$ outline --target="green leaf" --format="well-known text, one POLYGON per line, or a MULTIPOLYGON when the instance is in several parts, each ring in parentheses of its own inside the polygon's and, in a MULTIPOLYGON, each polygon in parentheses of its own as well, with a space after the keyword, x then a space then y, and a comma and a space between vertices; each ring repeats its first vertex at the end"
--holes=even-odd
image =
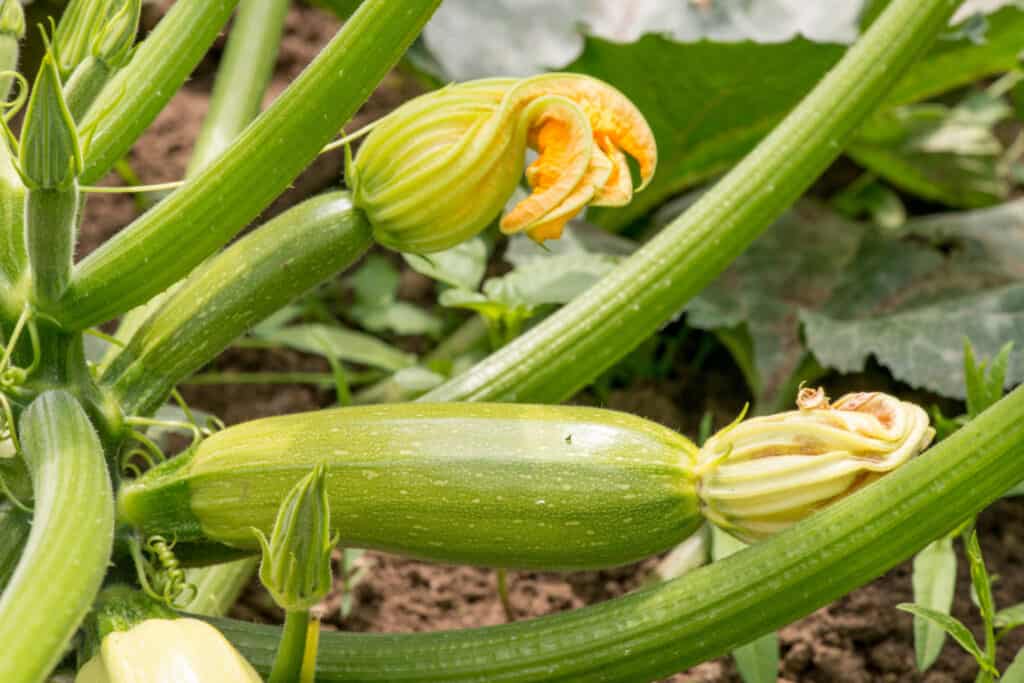
POLYGON ((403 254, 405 261, 416 271, 426 276, 454 287, 474 291, 480 284, 486 270, 488 255, 487 245, 481 237, 475 237, 450 249, 425 256, 414 254, 403 254))
MULTIPOLYGON (((947 537, 932 542, 914 557, 912 579, 915 603, 946 615, 950 613, 955 592, 957 559, 953 547, 952 539, 947 537)), ((917 667, 919 671, 923 672, 930 668, 941 652, 945 639, 945 630, 933 621, 915 614, 914 621, 914 642, 917 667)))
POLYGON ((985 622, 991 625, 994 621, 995 613, 994 602, 991 589, 991 581, 985 566, 976 531, 972 531, 966 543, 966 550, 970 565, 972 584, 982 616, 985 622))
POLYGON ((1014 629, 1024 624, 1024 602, 997 611, 995 615, 994 620, 995 627, 1002 629, 1014 629))
POLYGON ((277 344, 308 353, 322 355, 329 352, 339 360, 367 365, 393 371, 412 365, 415 361, 415 356, 395 348, 369 335, 350 330, 342 327, 322 324, 298 324, 261 333, 258 338, 270 343, 277 344))
POLYGON ((365 328, 373 332, 389 331, 401 335, 420 335, 439 336, 444 325, 438 317, 419 307, 403 301, 394 301, 383 305, 375 306, 356 304, 349 309, 349 314, 365 328))
MULTIPOLYGON (((860 247, 826 305, 818 311, 805 310, 800 313, 807 346, 823 365, 845 372, 861 371, 868 357, 872 355, 901 381, 955 398, 966 398, 962 351, 963 337, 968 336, 981 355, 995 355, 1007 341, 1024 341, 1024 201, 1018 200, 991 209, 943 215, 910 221, 899 236, 889 238, 867 231, 863 235, 860 247)), ((1012 363, 1004 381, 1009 385, 1024 379, 1020 361, 1012 363)), ((1019 350, 1011 358, 1022 357, 1019 350)))
POLYGON ((907 215, 905 206, 897 193, 882 183, 877 181, 873 175, 865 174, 832 199, 832 205, 844 215, 850 218, 866 217, 884 229, 895 229, 906 223, 907 215))
POLYGON ((511 305, 538 306, 549 304, 565 304, 583 292, 615 267, 619 259, 606 255, 577 252, 564 254, 556 254, 546 258, 538 258, 523 264, 504 276, 487 280, 484 284, 483 293, 491 300, 504 302, 511 305))
POLYGON ((908 603, 901 603, 897 608, 932 622, 951 636, 970 654, 976 659, 980 667, 983 663, 984 656, 973 635, 960 621, 944 613, 919 605, 908 603))
POLYGON ((1001 683, 1024 683, 1024 649, 1019 651, 1010 665, 1003 673, 1000 679, 1001 683))
MULTIPOLYGON (((773 683, 778 679, 779 647, 777 633, 768 633, 736 649, 732 653, 741 676, 746 683, 773 683)), ((743 550, 747 545, 715 526, 712 526, 712 560, 717 561, 743 550)))
POLYGON ((997 401, 1003 396, 1010 355, 1013 348, 1013 341, 1004 345, 989 366, 988 362, 977 362, 974 351, 969 339, 964 339, 964 368, 968 417, 972 419, 997 401))
POLYGON ((956 108, 934 103, 900 107, 875 116, 864 126, 847 151, 854 160, 903 190, 931 200, 959 207, 975 207, 986 206, 1006 197, 1011 189, 1001 165, 1003 147, 993 129, 995 124, 1012 115, 1012 109, 1001 99, 977 92, 956 108))
POLYGON ((823 308, 842 281, 843 273, 851 266, 868 231, 864 226, 844 219, 819 204, 803 202, 789 212, 733 262, 725 272, 687 307, 687 323, 693 327, 715 331, 739 360, 760 404, 771 404, 787 379, 798 368, 805 353, 800 338, 799 311, 823 308), (749 363, 748 347, 737 334, 741 324, 753 347, 753 364, 749 363))
POLYGON ((358 269, 348 280, 354 289, 356 298, 358 302, 375 306, 388 304, 396 299, 400 276, 398 272, 385 257, 378 254, 371 254, 358 269))

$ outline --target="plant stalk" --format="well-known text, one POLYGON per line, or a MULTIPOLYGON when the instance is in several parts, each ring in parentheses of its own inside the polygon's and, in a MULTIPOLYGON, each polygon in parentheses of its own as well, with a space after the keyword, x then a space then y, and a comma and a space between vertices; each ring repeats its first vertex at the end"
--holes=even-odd
POLYGON ((954 0, 902 0, 893 3, 860 40, 768 137, 687 211, 585 293, 522 336, 423 398, 429 401, 497 400, 529 402, 558 402, 570 397, 679 313, 688 301, 714 280, 730 262, 783 213, 837 157, 856 128, 874 110, 905 71, 943 29, 958 3, 954 0))
POLYGON ((293 683, 299 680, 302 668, 309 622, 309 610, 286 611, 285 621, 277 654, 267 683, 293 683))
POLYGON ((44 679, 59 661, 78 626, 87 613, 105 575, 113 540, 114 510, 112 489, 100 442, 86 414, 70 394, 52 390, 39 396, 26 410, 20 419, 20 435, 23 453, 33 481, 34 509, 31 530, 24 552, 0 601, 0 642, 4 642, 4 656, 0 658, 0 679, 8 683, 35 683, 44 679))
POLYGON ((82 329, 102 322, 143 303, 181 278, 232 238, 278 195, 319 152, 320 148, 340 130, 421 29, 441 0, 409 0, 399 3, 382 0, 367 0, 297 80, 220 156, 184 185, 82 261, 65 296, 49 313, 70 329, 82 329))
POLYGON ((33 290, 37 305, 43 306, 58 299, 70 281, 73 263, 73 254, 77 230, 78 202, 79 193, 76 185, 66 189, 32 189, 27 191, 25 207, 25 226, 27 251, 31 269, 33 290))

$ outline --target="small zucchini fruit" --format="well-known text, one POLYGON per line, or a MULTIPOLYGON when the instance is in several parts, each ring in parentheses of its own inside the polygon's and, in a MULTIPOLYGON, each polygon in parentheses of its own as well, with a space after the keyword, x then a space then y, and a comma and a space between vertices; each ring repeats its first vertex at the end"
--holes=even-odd
POLYGON ((183 550, 190 543, 213 543, 249 552, 259 550, 253 527, 269 535, 283 496, 318 463, 325 463, 332 524, 343 545, 394 552, 434 561, 526 569, 568 570, 610 567, 633 562, 674 546, 703 523, 692 467, 698 451, 688 439, 667 428, 628 414, 592 408, 463 403, 459 404, 402 404, 344 408, 257 420, 223 430, 122 488, 118 515, 144 533, 176 538, 183 550))

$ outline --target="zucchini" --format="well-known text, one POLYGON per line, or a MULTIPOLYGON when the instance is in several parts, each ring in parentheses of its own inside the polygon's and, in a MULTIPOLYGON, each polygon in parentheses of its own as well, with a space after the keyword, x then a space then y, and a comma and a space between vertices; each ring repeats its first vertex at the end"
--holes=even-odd
POLYGON ((333 525, 343 545, 388 551, 435 561, 527 569, 568 570, 608 567, 630 563, 671 547, 693 532, 702 521, 691 468, 698 450, 689 440, 672 430, 631 415, 593 408, 481 404, 399 404, 345 408, 263 419, 228 428, 121 488, 119 516, 145 533, 176 538, 184 552, 188 543, 215 543, 255 553, 258 548, 252 527, 269 534, 282 498, 316 463, 325 462, 333 525))

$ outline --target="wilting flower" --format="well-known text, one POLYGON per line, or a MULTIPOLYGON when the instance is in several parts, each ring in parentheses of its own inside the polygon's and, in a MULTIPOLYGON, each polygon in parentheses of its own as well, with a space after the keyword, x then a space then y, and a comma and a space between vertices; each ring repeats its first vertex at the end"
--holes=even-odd
POLYGON ((830 404, 822 390, 803 389, 797 401, 799 410, 737 422, 711 437, 700 450, 695 470, 699 480, 698 491, 706 517, 742 540, 753 541, 775 534, 827 504, 847 495, 901 465, 928 447, 934 435, 926 412, 918 406, 879 392, 851 393, 830 404))
POLYGON ((533 192, 502 217, 500 227, 505 234, 524 231, 538 242, 559 237, 566 222, 587 206, 620 206, 630 202, 634 189, 627 154, 637 162, 641 181, 637 191, 644 189, 655 171, 657 154, 654 136, 639 110, 620 92, 603 82, 585 75, 554 73, 523 79, 488 79, 453 85, 409 101, 378 124, 364 142, 354 163, 349 165, 347 178, 356 205, 366 212, 379 243, 404 251, 424 253, 447 249, 477 234, 499 215, 523 175, 527 146, 539 154, 524 172, 533 192))
POLYGON ((147 619, 127 631, 110 633, 103 639, 99 652, 79 671, 74 683, 179 683, 186 681, 193 683, 261 683, 262 679, 253 668, 234 648, 217 629, 203 621, 187 618, 177 619, 147 619))

